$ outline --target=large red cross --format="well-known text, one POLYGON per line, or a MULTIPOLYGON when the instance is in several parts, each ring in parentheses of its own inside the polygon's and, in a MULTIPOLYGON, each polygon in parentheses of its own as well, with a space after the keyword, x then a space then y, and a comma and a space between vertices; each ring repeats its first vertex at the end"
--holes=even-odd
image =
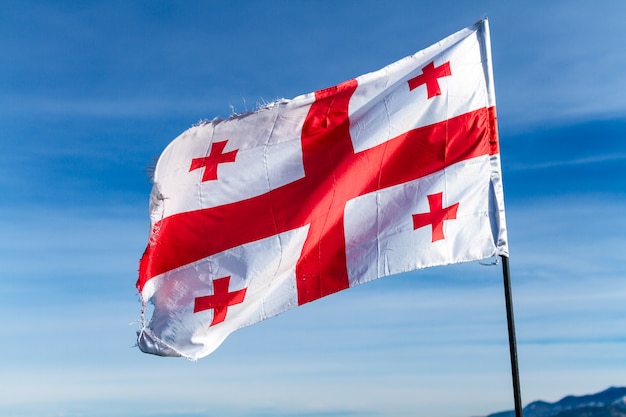
POLYGON ((351 80, 334 87, 318 91, 303 124, 301 140, 304 170, 304 177, 258 196, 220 206, 176 214, 163 219, 154 226, 155 231, 141 261, 137 286, 140 292, 148 280, 160 274, 234 247, 309 225, 308 234, 295 269, 298 303, 303 304, 349 287, 344 230, 344 212, 346 203, 356 197, 420 178, 438 171, 452 164, 482 155, 498 153, 497 135, 495 127, 495 108, 483 108, 431 125, 411 130, 381 144, 359 152, 354 151, 349 131, 348 104, 357 86, 357 80, 351 80))
POLYGON ((218 179, 217 172, 218 164, 228 162, 234 162, 237 154, 237 150, 235 150, 223 153, 225 147, 228 141, 222 141, 220 142, 213 142, 209 155, 205 157, 197 158, 192 159, 191 165, 188 172, 201 168, 204 168, 202 179, 202 182, 218 179))
POLYGON ((245 288, 237 291, 229 292, 230 275, 226 277, 213 280, 214 295, 198 297, 194 299, 194 313, 210 309, 214 309, 214 313, 212 321, 209 327, 220 323, 224 321, 226 317, 228 307, 242 303, 244 300, 246 292, 245 288))
POLYGON ((445 239, 443 228, 445 220, 451 220, 456 219, 457 210, 459 205, 458 202, 444 209, 442 201, 443 193, 432 194, 427 196, 430 208, 430 212, 417 214, 412 215, 414 227, 416 229, 430 225, 432 230, 432 242, 445 239))
POLYGON ((437 67, 434 66, 434 60, 421 69, 423 73, 413 78, 408 81, 410 90, 412 90, 422 85, 426 84, 428 99, 442 94, 439 84, 438 79, 447 76, 451 76, 450 63, 448 61, 437 67))

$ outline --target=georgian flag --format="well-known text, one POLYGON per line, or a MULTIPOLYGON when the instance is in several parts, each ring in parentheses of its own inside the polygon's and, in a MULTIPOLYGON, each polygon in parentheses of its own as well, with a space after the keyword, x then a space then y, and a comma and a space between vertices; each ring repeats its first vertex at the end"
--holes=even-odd
POLYGON ((255 112, 196 125, 174 140, 160 156, 155 171, 150 203, 151 235, 141 262, 137 286, 145 306, 150 302, 155 306, 152 317, 138 333, 138 347, 147 353, 196 359, 212 353, 231 332, 311 301, 376 278, 427 267, 476 260, 498 255, 508 256, 488 25, 485 19, 424 50, 381 69, 330 88, 268 105, 255 112))

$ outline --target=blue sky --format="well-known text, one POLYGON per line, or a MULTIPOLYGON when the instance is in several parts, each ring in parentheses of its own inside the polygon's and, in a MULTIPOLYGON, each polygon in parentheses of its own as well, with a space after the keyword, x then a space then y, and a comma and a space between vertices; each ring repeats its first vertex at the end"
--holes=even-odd
POLYGON ((144 355, 134 346, 141 306, 134 287, 138 262, 148 238, 149 166, 173 138, 199 120, 254 109, 258 103, 314 91, 378 68, 413 53, 488 15, 490 21, 511 255, 511 264, 523 402, 599 391, 613 385, 626 386, 626 140, 626 57, 624 53, 626 4, 616 1, 477 1, 287 1, 225 2, 113 1, 99 2, 1 0, 0 20, 0 224, 0 415, 21 417, 84 416, 192 417, 207 416, 433 416, 468 417, 513 408, 501 269, 474 263, 429 269, 379 280, 320 300, 232 334, 215 353, 197 362, 144 355))

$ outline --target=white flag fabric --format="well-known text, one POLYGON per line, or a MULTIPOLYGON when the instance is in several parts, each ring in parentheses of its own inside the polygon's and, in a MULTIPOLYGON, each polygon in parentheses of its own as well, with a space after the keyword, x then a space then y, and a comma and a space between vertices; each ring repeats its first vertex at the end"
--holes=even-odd
POLYGON ((384 276, 426 267, 483 259, 496 255, 508 256, 488 24, 485 19, 417 53, 381 69, 330 88, 268 105, 253 113, 205 123, 190 128, 166 147, 156 166, 150 207, 151 235, 141 262, 137 286, 145 306, 154 304, 151 318, 138 333, 138 347, 148 353, 197 359, 213 352, 231 332, 324 296, 384 276))

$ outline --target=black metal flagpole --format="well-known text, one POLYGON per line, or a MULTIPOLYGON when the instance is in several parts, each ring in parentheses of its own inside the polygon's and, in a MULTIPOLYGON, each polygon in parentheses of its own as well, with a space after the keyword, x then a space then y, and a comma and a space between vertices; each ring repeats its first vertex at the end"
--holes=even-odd
POLYGON ((501 256, 502 261, 504 284, 507 318, 509 342, 511 367, 515 407, 515 417, 523 417, 522 410, 520 383, 516 341, 511 286, 509 264, 509 259, 505 256, 501 256))

